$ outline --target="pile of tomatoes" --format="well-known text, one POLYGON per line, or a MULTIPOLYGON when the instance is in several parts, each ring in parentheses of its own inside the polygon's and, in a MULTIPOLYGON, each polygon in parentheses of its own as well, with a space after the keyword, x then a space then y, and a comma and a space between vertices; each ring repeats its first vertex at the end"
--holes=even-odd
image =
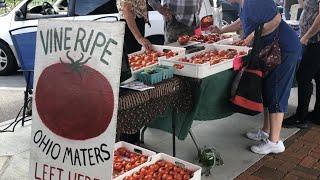
POLYGON ((141 180, 139 179, 148 180, 187 180, 193 177, 193 172, 187 169, 174 165, 173 163, 167 162, 163 160, 159 160, 154 164, 141 168, 139 172, 135 172, 133 175, 125 177, 124 180, 141 180))
POLYGON ((203 64, 209 62, 211 66, 212 65, 216 64, 225 60, 232 59, 236 56, 241 56, 246 54, 246 53, 242 51, 240 52, 234 49, 230 49, 226 50, 219 51, 215 50, 209 51, 199 54, 198 54, 190 58, 182 58, 178 61, 185 62, 196 64, 203 64))
POLYGON ((224 39, 228 38, 228 36, 226 36, 218 34, 212 33, 213 34, 203 35, 195 35, 191 36, 189 40, 192 41, 200 42, 210 44, 217 42, 224 39))
POLYGON ((133 71, 139 70, 140 69, 157 63, 159 57, 166 56, 166 58, 171 58, 178 54, 176 53, 171 50, 165 50, 162 52, 151 51, 147 52, 147 51, 141 54, 137 54, 135 55, 129 56, 129 63, 133 71))
POLYGON ((147 156, 143 155, 133 152, 130 151, 125 148, 121 147, 122 148, 118 148, 114 153, 113 170, 113 178, 117 177, 122 174, 146 162, 147 162, 148 158, 147 156))
POLYGON ((233 42, 232 45, 237 46, 246 46, 244 40, 240 40, 240 41, 233 42))
POLYGON ((190 41, 205 43, 210 44, 214 43, 219 41, 231 37, 229 36, 223 35, 212 33, 213 34, 203 35, 191 35, 193 36, 183 35, 178 37, 178 41, 180 45, 184 45, 188 43, 190 41))

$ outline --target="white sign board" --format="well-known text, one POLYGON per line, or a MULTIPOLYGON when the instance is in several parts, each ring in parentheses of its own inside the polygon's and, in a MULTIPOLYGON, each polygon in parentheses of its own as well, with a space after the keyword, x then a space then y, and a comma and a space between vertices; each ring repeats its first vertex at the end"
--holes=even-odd
POLYGON ((34 94, 30 169, 30 179, 45 180, 100 180, 111 179, 112 171, 113 148, 115 141, 119 88, 123 46, 124 28, 124 22, 108 23, 104 22, 64 21, 40 20, 38 28, 34 83, 34 94))

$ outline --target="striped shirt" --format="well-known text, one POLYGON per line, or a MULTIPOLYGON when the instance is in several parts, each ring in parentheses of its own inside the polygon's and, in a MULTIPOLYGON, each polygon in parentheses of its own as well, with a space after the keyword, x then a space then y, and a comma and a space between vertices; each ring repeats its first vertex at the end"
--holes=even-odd
MULTIPOLYGON (((192 26, 195 22, 197 25, 200 21, 199 18, 199 14, 203 0, 163 0, 163 5, 167 6, 169 8, 176 19, 178 21, 188 26, 192 26)), ((157 0, 149 0, 149 3, 152 8, 156 10, 159 10, 160 2, 157 0)))

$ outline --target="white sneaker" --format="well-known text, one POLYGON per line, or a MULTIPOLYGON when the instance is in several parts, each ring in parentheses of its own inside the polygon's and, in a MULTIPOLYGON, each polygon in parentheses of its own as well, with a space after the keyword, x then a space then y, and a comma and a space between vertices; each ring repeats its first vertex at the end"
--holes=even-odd
POLYGON ((250 138, 248 139, 259 141, 264 140, 269 138, 269 134, 260 129, 256 132, 250 132, 246 133, 247 138, 250 138))
POLYGON ((275 154, 284 152, 285 151, 285 147, 282 141, 279 141, 276 143, 269 141, 269 139, 265 140, 261 143, 258 145, 251 146, 251 151, 258 154, 264 154, 275 153, 275 154))

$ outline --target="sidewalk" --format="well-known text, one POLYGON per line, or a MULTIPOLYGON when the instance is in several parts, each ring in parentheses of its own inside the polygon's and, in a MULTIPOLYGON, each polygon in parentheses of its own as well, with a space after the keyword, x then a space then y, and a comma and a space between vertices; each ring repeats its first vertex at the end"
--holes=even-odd
MULTIPOLYGON (((236 178, 239 180, 249 180, 270 179, 274 180, 281 179, 293 180, 304 179, 320 179, 320 126, 313 125, 309 130, 301 130, 284 142, 287 148, 284 153, 276 155, 267 155, 236 178)), ((27 179, 29 162, 28 164, 29 156, 29 137, 25 135, 31 130, 30 124, 25 127, 19 129, 18 133, 2 133, 0 137, 0 142, 3 142, 4 135, 7 138, 13 138, 14 134, 17 143, 13 144, 9 151, 3 153, 3 148, 1 148, 1 144, 8 144, 8 142, 0 144, 0 153, 5 155, 0 157, 0 179, 3 180, 27 179)), ((205 179, 214 179, 213 177, 205 179)))
MULTIPOLYGON (((31 131, 31 121, 27 121, 24 127, 17 126, 15 133, 7 132, 9 133, 0 133, 0 180, 22 180, 27 179, 28 175, 29 166, 29 162, 31 131)), ((0 124, 0 129, 4 128, 13 121, 7 121, 0 124)))
POLYGON ((289 138, 285 143, 287 149, 284 153, 277 155, 270 155, 266 156, 235 179, 242 180, 249 180, 270 179, 274 180, 281 179, 291 180, 306 179, 320 179, 320 126, 314 125, 309 129, 301 130, 296 134, 289 138))

